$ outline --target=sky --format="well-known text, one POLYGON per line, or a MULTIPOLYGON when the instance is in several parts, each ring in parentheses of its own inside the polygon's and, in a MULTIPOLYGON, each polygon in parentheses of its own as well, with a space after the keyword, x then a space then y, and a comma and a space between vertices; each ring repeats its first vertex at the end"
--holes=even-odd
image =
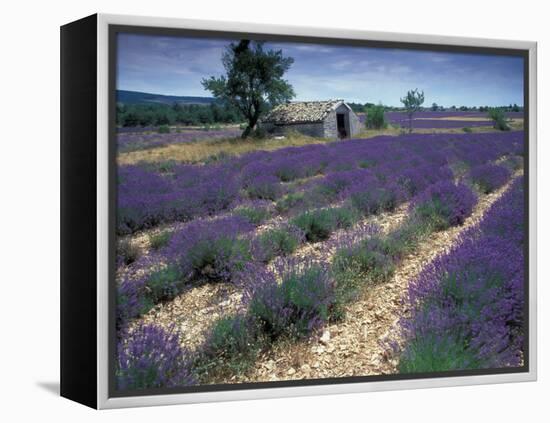
MULTIPOLYGON (((282 42, 267 42, 264 48, 281 49, 284 56, 294 57, 294 63, 284 77, 293 85, 296 94, 295 101, 342 99, 351 102, 370 102, 399 107, 401 98, 410 89, 417 88, 424 91, 426 107, 434 103, 444 106, 491 106, 514 104, 523 105, 523 59, 519 57, 412 50, 282 42)), ((146 92, 156 94, 190 96, 212 96, 201 86, 201 79, 224 74, 221 57, 225 49, 232 40, 225 39, 160 36, 122 33, 118 35, 117 74, 117 89, 146 92)))

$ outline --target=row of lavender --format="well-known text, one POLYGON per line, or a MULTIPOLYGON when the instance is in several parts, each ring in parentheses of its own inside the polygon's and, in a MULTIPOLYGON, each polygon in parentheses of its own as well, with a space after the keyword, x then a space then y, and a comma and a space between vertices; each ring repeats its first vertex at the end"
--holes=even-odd
POLYGON ((400 323, 403 346, 395 346, 400 354, 399 371, 404 372, 427 372, 453 370, 508 367, 521 365, 523 358, 524 259, 524 181, 522 176, 516 180, 510 190, 490 208, 480 224, 467 231, 461 238, 460 243, 448 253, 437 258, 410 286, 407 302, 411 312, 410 316, 403 318, 400 323))
POLYGON ((167 222, 191 220, 198 216, 214 215, 252 200, 280 201, 281 209, 286 211, 294 206, 303 209, 309 203, 319 201, 314 195, 301 195, 316 191, 318 186, 331 183, 331 178, 339 185, 337 173, 348 172, 347 177, 349 183, 374 176, 377 180, 382 180, 401 171, 403 177, 418 171, 430 173, 449 163, 465 162, 470 166, 482 164, 506 154, 519 154, 522 148, 522 132, 450 135, 444 134, 422 135, 408 135, 396 138, 382 136, 367 140, 352 140, 324 145, 313 145, 285 148, 272 152, 258 151, 234 158, 226 158, 207 165, 191 165, 171 163, 120 166, 118 172, 118 233, 129 233, 167 222), (299 181, 315 176, 313 180, 304 185, 299 181))
MULTIPOLYGON (((309 334, 329 319, 338 318, 343 304, 353 298, 359 281, 376 281, 391 276, 396 262, 429 232, 460 224, 471 212, 476 198, 466 186, 448 180, 437 183, 415 197, 411 203, 409 217, 406 224, 385 238, 371 233, 368 241, 354 242, 340 248, 330 270, 328 264, 318 265, 283 260, 273 273, 260 263, 246 259, 246 244, 234 235, 246 228, 228 225, 232 221, 220 221, 220 226, 208 232, 210 225, 197 227, 195 232, 188 230, 173 237, 166 250, 172 252, 168 261, 192 272, 219 269, 218 277, 231 277, 245 288, 244 305, 245 313, 219 319, 203 346, 193 354, 183 350, 173 340, 174 336, 156 328, 141 326, 129 336, 122 329, 120 349, 119 386, 145 387, 166 386, 196 383, 198 375, 203 379, 221 367, 230 372, 240 371, 253 360, 258 351, 281 337, 301 337, 309 334), (145 343, 150 349, 146 362, 132 352, 136 349, 143 354, 145 343), (236 256, 223 255, 229 245, 239 245, 236 256), (167 365, 172 370, 162 373, 151 369, 164 369, 167 365), (145 374, 154 378, 149 381, 142 380, 145 374)), ((493 191, 508 180, 499 167, 488 165, 483 175, 484 190, 493 191)), ((148 291, 156 289, 153 283, 148 291)))

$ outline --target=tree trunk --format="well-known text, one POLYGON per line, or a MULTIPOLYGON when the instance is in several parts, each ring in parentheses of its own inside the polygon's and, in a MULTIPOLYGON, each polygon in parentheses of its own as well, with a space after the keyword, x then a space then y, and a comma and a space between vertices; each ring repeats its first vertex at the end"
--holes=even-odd
POLYGON ((259 117, 259 112, 255 112, 248 120, 248 125, 245 129, 241 136, 243 139, 248 138, 255 127, 258 121, 259 117))
POLYGON ((245 139, 249 137, 250 133, 251 133, 253 128, 252 128, 249 123, 243 132, 241 136, 242 139, 245 139))

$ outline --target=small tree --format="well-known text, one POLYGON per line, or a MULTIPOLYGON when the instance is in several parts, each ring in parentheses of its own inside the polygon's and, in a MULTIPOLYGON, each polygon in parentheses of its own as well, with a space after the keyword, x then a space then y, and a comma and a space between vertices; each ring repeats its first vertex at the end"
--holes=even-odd
POLYGON ((435 112, 439 110, 439 108, 438 104, 434 102, 433 104, 432 102, 431 110, 435 112))
POLYGON ((387 123, 385 119, 384 112, 384 106, 380 104, 381 105, 374 105, 365 108, 366 118, 365 124, 368 129, 375 129, 379 130, 387 127, 387 123))
POLYGON ((495 107, 493 108, 489 108, 488 113, 489 118, 493 120, 493 126, 494 128, 502 131, 506 131, 510 130, 504 111, 500 108, 495 107))
POLYGON ((281 50, 263 50, 264 43, 242 39, 239 43, 231 43, 227 48, 222 57, 222 62, 227 74, 218 78, 212 77, 202 80, 202 85, 217 98, 237 108, 247 120, 247 125, 242 134, 242 138, 247 138, 255 127, 262 114, 266 112, 272 107, 277 104, 288 101, 295 96, 293 87, 282 77, 295 60, 290 57, 284 57, 281 50))
POLYGON ((412 133, 412 120, 414 113, 420 110, 421 106, 424 102, 424 92, 417 89, 412 90, 408 91, 406 96, 400 99, 404 106, 409 119, 409 132, 412 133))

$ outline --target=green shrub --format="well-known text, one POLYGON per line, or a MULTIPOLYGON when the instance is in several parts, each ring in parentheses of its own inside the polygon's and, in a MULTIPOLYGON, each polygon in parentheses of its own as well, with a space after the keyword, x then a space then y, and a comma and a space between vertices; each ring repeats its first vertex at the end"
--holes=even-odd
POLYGON ((382 282, 387 280, 392 276, 395 269, 393 251, 395 247, 390 240, 376 236, 367 239, 352 247, 346 247, 337 251, 333 259, 333 270, 339 282, 342 278, 341 275, 355 275, 356 278, 364 278, 368 281, 375 282, 382 282))
POLYGON ((364 169, 373 167, 376 165, 376 161, 371 159, 363 159, 358 162, 358 165, 359 167, 364 169))
POLYGON ((376 188, 371 188, 364 191, 356 191, 350 195, 350 201, 352 206, 365 216, 393 210, 397 205, 398 199, 395 193, 391 190, 380 187, 376 188))
POLYGON ((450 225, 450 224, 446 216, 449 214, 448 206, 438 199, 432 199, 434 200, 421 203, 415 208, 415 213, 418 220, 431 227, 435 231, 439 231, 447 229, 450 225))
POLYGON ((303 234, 299 228, 290 225, 284 227, 271 229, 260 234, 257 239, 255 245, 255 254, 260 261, 267 262, 277 256, 281 256, 288 255, 294 252, 298 246, 303 242, 303 234))
POLYGON ((311 242, 316 242, 328 239, 335 228, 335 224, 334 215, 327 209, 322 209, 324 210, 307 211, 296 217, 291 220, 291 223, 303 230, 307 240, 311 242))
POLYGON ((503 131, 509 131, 510 127, 508 124, 507 119, 503 110, 499 108, 490 108, 488 112, 489 118, 493 120, 493 128, 503 131))
POLYGON ((298 205, 303 205, 305 202, 305 196, 303 192, 294 192, 296 193, 291 193, 278 200, 276 204, 276 210, 280 213, 285 213, 298 205))
POLYGON ((467 335, 459 331, 455 333, 444 334, 438 333, 423 333, 421 337, 418 337, 408 342, 406 351, 401 355, 399 362, 399 373, 416 373, 437 372, 453 370, 473 369, 480 368, 483 364, 476 355, 475 350, 467 347, 466 339, 467 335))
POLYGON ((141 253, 139 247, 127 239, 123 239, 119 241, 118 246, 117 253, 120 258, 124 264, 128 265, 136 261, 139 257, 141 253))
POLYGON ((471 133, 473 132, 471 128, 469 127, 466 127, 462 128, 462 131, 466 133, 471 133))
POLYGON ((158 250, 163 247, 167 245, 170 239, 171 235, 169 231, 162 231, 157 233, 149 235, 149 241, 150 245, 153 250, 158 250))
POLYGON ((231 237, 220 237, 222 238, 199 241, 190 248, 188 252, 188 258, 195 274, 214 280, 223 279, 230 279, 232 274, 243 269, 246 263, 251 261, 252 258, 249 241, 242 239, 235 239, 231 237))
POLYGON ((385 119, 384 112, 384 106, 380 105, 376 105, 366 108, 365 111, 366 115, 366 119, 365 124, 368 129, 383 129, 387 127, 387 123, 385 119))
POLYGON ((336 227, 342 229, 346 229, 352 227, 359 219, 359 214, 355 208, 349 207, 343 206, 345 207, 341 207, 329 209, 333 213, 336 227))
POLYGON ((347 227, 351 226, 351 215, 349 211, 344 211, 340 208, 334 208, 332 209, 323 209, 304 212, 291 220, 291 223, 301 229, 304 233, 307 240, 311 242, 316 242, 328 239, 333 231, 339 227, 347 227))
POLYGON ((153 305, 161 301, 174 298, 180 291, 183 284, 183 276, 177 267, 173 266, 169 266, 156 271, 149 276, 146 283, 146 297, 153 305))
POLYGON ((157 128, 157 132, 161 134, 165 134, 170 133, 170 127, 167 125, 161 125, 157 128))
POLYGON ((297 216, 291 220, 291 223, 301 229, 304 233, 307 240, 311 242, 318 242, 329 238, 331 233, 336 229, 341 228, 349 228, 358 220, 358 214, 354 210, 348 207, 337 207, 339 208, 320 209, 311 211, 307 211, 297 216))
POLYGON ((389 234, 388 235, 386 243, 386 250, 389 255, 395 258, 400 258, 407 254, 413 253, 424 236, 430 233, 432 229, 429 223, 415 218, 410 218, 398 228, 389 234))
POLYGON ((234 210, 234 214, 235 214, 244 218, 254 225, 257 225, 269 218, 271 215, 270 211, 265 207, 256 207, 240 206, 234 210))
POLYGON ((218 375, 229 375, 242 374, 254 364, 258 353, 262 347, 263 343, 263 338, 255 321, 245 316, 239 315, 221 317, 213 325, 204 343, 199 351, 199 356, 194 366, 200 374, 214 373, 218 375))
POLYGON ((334 300, 333 284, 328 272, 322 266, 311 264, 303 266, 291 266, 285 270, 281 276, 282 282, 278 284, 274 278, 262 284, 254 293, 249 304, 248 312, 251 317, 260 323, 263 333, 271 339, 287 336, 291 338, 298 338, 308 334, 320 324, 328 320, 330 311, 334 300))

